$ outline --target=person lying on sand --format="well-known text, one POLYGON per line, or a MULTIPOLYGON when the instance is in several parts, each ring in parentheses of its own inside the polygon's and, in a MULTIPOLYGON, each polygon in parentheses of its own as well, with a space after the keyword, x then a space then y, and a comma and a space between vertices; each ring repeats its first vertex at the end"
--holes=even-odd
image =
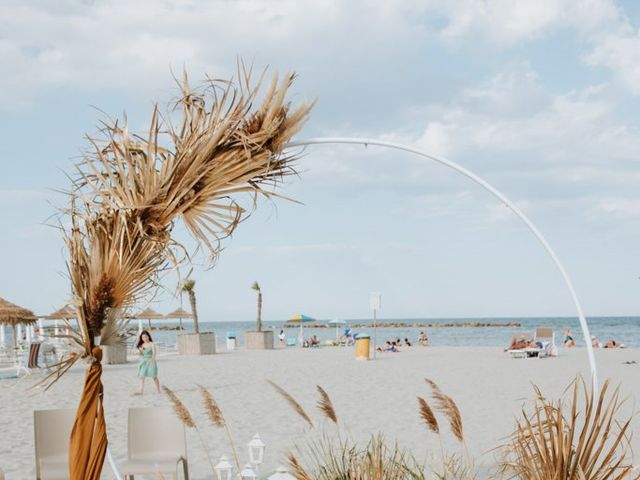
POLYGON ((514 338, 511 342, 510 346, 503 351, 516 350, 523 350, 529 348, 543 348, 543 343, 539 341, 530 340, 521 338, 514 338))
POLYGON ((604 348, 625 348, 625 345, 617 342, 613 339, 609 339, 604 346, 604 348))
POLYGON ((393 342, 390 341, 386 341, 384 345, 382 346, 377 347, 376 351, 385 352, 398 352, 400 351, 393 342))

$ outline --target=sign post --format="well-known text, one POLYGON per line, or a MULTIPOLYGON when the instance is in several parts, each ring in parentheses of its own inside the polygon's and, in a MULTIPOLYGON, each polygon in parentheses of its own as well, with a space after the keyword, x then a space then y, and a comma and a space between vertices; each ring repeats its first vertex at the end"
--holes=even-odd
POLYGON ((376 359, 377 345, 377 313, 381 306, 381 292, 370 292, 370 308, 373 313, 373 333, 374 331, 373 340, 373 356, 374 360, 376 359))

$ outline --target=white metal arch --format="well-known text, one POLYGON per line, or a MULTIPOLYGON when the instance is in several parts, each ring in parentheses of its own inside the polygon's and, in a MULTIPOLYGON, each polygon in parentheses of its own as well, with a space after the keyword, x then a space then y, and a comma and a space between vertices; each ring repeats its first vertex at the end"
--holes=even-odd
MULTIPOLYGON (((374 145, 403 151, 415 154, 446 166, 471 179, 500 200, 518 216, 539 241, 550 256, 560 272, 571 295, 578 314, 588 356, 593 388, 597 393, 597 370, 587 322, 569 277, 552 248, 536 227, 509 199, 487 182, 467 169, 449 160, 433 156, 411 147, 396 143, 373 139, 341 137, 329 137, 325 138, 313 138, 289 143, 284 148, 302 147, 315 144, 339 144, 374 145)), ((114 474, 118 480, 123 479, 108 447, 107 447, 107 459, 114 474)))
POLYGON ((290 142, 285 148, 302 147, 317 144, 351 144, 367 146, 371 145, 389 148, 408 152, 439 163, 454 170, 477 183, 503 203, 524 223, 542 245, 561 274, 571 296, 577 312, 584 339, 590 370, 593 389, 597 394, 598 387, 596 363, 588 325, 581 306, 569 276, 554 251, 544 237, 530 219, 514 204, 507 197, 486 181, 469 170, 452 161, 434 156, 412 147, 393 142, 366 138, 338 137, 322 137, 290 142))

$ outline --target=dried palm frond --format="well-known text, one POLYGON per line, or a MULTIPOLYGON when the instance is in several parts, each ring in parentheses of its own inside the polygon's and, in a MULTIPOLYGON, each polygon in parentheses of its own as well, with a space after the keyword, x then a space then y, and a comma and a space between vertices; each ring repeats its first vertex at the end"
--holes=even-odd
POLYGON ((173 406, 175 412, 177 416, 183 424, 187 427, 192 428, 196 428, 196 424, 193 418, 188 410, 184 404, 171 389, 163 385, 162 388, 165 393, 169 398, 173 406))
POLYGON ((418 397, 419 409, 419 413, 421 418, 427 427, 434 433, 439 434, 439 426, 436 418, 432 410, 423 397, 418 397))
POLYGON ((317 404, 318 408, 322 411, 324 415, 332 421, 337 424, 337 416, 331 400, 329 396, 325 390, 317 384, 317 389, 321 397, 317 404))
POLYGON ((578 479, 601 480, 617 480, 639 478, 633 471, 631 463, 629 431, 631 418, 618 419, 623 402, 620 398, 620 386, 609 392, 609 380, 604 383, 598 394, 580 378, 572 382, 572 388, 559 401, 551 401, 544 398, 539 389, 535 388, 536 399, 531 414, 524 410, 509 441, 503 448, 505 459, 500 467, 500 474, 530 480, 569 480, 578 479))
POLYGON ((127 325, 117 319, 118 313, 152 296, 158 288, 162 274, 180 263, 186 250, 172 236, 177 221, 184 224, 197 243, 206 247, 213 259, 220 250, 220 242, 234 232, 238 225, 252 213, 258 196, 279 197, 275 189, 287 175, 295 173, 293 167, 296 157, 283 153, 284 146, 303 125, 312 105, 304 103, 295 108, 285 99, 295 75, 287 75, 281 82, 276 75, 262 95, 259 81, 253 86, 250 72, 240 64, 236 81, 208 81, 203 88, 191 88, 186 73, 180 84, 180 96, 173 105, 173 111, 163 117, 158 106, 154 106, 148 130, 143 135, 130 132, 126 121, 104 121, 97 135, 87 137, 89 147, 76 167, 77 173, 69 193, 72 205, 63 213, 70 218, 70 227, 61 227, 69 253, 67 264, 82 346, 86 356, 90 355, 96 337, 101 336, 103 345, 118 341, 127 325))
POLYGON ((314 425, 310 418, 302 407, 288 392, 271 380, 267 380, 268 383, 286 400, 296 413, 306 421, 312 429, 314 425))

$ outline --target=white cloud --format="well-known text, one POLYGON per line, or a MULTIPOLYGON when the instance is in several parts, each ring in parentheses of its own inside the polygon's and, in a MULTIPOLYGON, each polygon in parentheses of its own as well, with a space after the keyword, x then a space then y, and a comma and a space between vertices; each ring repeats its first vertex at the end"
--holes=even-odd
POLYGON ((636 95, 640 95, 640 31, 637 31, 603 36, 601 40, 596 44, 592 52, 586 56, 586 60, 589 65, 596 66, 604 66, 610 68, 614 73, 619 83, 636 95))
POLYGON ((447 17, 448 22, 442 33, 445 38, 456 39, 472 36, 479 36, 501 45, 511 45, 519 41, 535 38, 543 35, 554 28, 571 27, 582 33, 588 33, 616 23, 619 19, 620 14, 614 3, 609 0, 541 0, 534 1, 521 0, 460 0, 451 2, 443 2, 436 4, 436 8, 447 17))

